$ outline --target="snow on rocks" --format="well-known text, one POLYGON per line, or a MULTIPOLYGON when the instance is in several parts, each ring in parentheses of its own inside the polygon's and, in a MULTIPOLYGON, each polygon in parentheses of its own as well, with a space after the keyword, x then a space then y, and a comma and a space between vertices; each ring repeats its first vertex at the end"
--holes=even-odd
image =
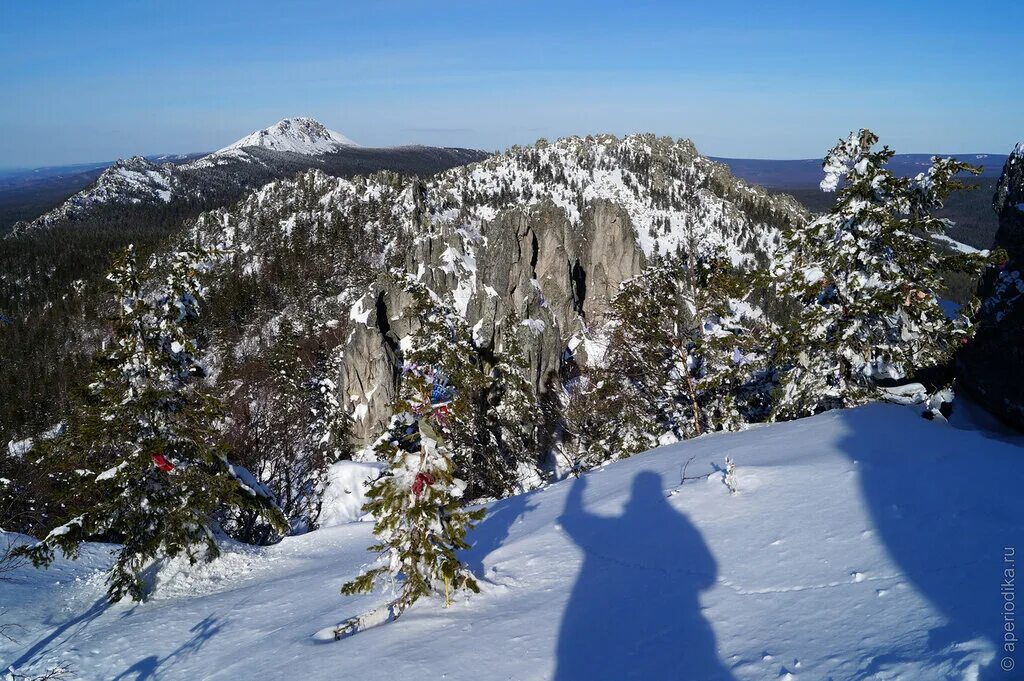
POLYGON ((533 208, 547 202, 561 208, 571 222, 580 224, 587 206, 604 199, 622 206, 637 232, 638 241, 647 256, 700 242, 723 248, 736 263, 751 257, 753 251, 769 252, 780 239, 777 230, 751 224, 725 229, 727 222, 745 222, 736 206, 741 200, 769 203, 767 193, 731 178, 724 182, 725 168, 698 155, 691 142, 642 134, 617 138, 610 135, 562 138, 554 142, 539 141, 534 147, 518 148, 472 165, 447 171, 434 182, 429 202, 436 219, 443 220, 453 213, 452 206, 460 206, 477 220, 491 221, 503 210, 515 207, 533 208), (730 183, 734 184, 732 192, 725 187, 730 183))
POLYGON ((34 438, 27 438, 25 439, 16 441, 12 440, 8 442, 8 449, 9 455, 13 458, 20 458, 30 452, 34 446, 34 438))

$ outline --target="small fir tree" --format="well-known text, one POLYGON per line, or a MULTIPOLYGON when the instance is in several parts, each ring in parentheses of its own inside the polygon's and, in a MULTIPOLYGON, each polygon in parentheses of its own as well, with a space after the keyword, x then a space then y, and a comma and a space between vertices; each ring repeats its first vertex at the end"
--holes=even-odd
POLYGON ((463 589, 479 591, 475 579, 456 554, 457 550, 469 548, 465 540, 466 532, 484 516, 484 509, 469 512, 460 507, 467 484, 455 477, 455 465, 446 436, 464 417, 465 397, 454 390, 445 376, 428 366, 409 362, 405 366, 401 397, 390 436, 383 439, 377 451, 389 461, 389 471, 370 486, 365 510, 375 517, 374 532, 381 541, 370 550, 383 552, 386 564, 373 567, 342 587, 344 594, 368 593, 383 578, 401 579, 398 596, 384 606, 344 622, 335 629, 335 638, 343 638, 375 624, 396 619, 418 599, 443 589, 447 606, 451 592, 463 589))
POLYGON ((699 434, 699 416, 696 412, 696 390, 689 366, 689 344, 686 330, 693 325, 686 309, 678 276, 678 262, 656 264, 639 276, 623 283, 612 302, 610 318, 614 326, 610 338, 605 377, 592 385, 597 397, 602 393, 614 405, 612 411, 621 415, 615 419, 615 429, 607 444, 627 456, 656 445, 660 436, 666 432, 675 432, 681 437, 688 433, 699 434))
POLYGON ((419 321, 419 326, 405 341, 404 359, 407 365, 428 367, 439 376, 443 376, 443 385, 452 391, 457 407, 446 416, 447 450, 456 467, 455 471, 467 483, 467 496, 474 499, 487 493, 491 476, 501 475, 497 470, 488 470, 490 464, 496 463, 494 452, 484 446, 490 441, 486 434, 486 395, 491 382, 483 367, 483 360, 474 343, 471 332, 465 321, 452 306, 420 282, 406 277, 405 289, 411 300, 409 315, 419 321))
POLYGON ((913 178, 899 177, 884 167, 894 154, 889 148, 873 149, 879 138, 866 129, 841 140, 825 157, 822 190, 834 192, 842 181, 835 206, 820 218, 787 234, 786 250, 777 271, 780 292, 798 312, 781 333, 778 362, 783 369, 774 418, 794 418, 837 407, 853 406, 876 398, 879 381, 905 379, 918 370, 947 362, 957 347, 973 333, 969 321, 974 302, 951 320, 940 305, 941 272, 965 272, 976 279, 986 259, 938 244, 935 237, 942 237, 949 222, 933 215, 950 193, 965 186, 954 178, 961 172, 978 173, 979 169, 952 158, 933 158, 931 168, 913 178))
POLYGON ((467 483, 466 497, 470 499, 503 497, 517 490, 522 463, 535 464, 534 426, 540 419, 534 387, 525 379, 526 363, 516 337, 522 330, 513 314, 505 323, 504 346, 490 352, 478 348, 468 325, 449 300, 441 299, 420 282, 406 277, 403 282, 411 301, 408 314, 419 321, 419 327, 404 341, 406 361, 430 368, 444 376, 446 382, 458 395, 460 409, 451 416, 447 431, 448 448, 456 466, 456 474, 467 483))
POLYGON ((106 470, 83 477, 81 495, 93 501, 79 516, 50 532, 43 540, 20 550, 38 566, 50 565, 57 547, 67 556, 76 556, 81 542, 98 536, 123 543, 109 574, 109 598, 116 601, 126 596, 141 601, 146 595, 140 573, 151 560, 185 554, 193 563, 201 556, 210 561, 219 554, 212 527, 214 513, 221 504, 258 509, 284 530, 283 520, 272 499, 249 474, 229 464, 216 427, 221 416, 219 403, 202 385, 205 372, 188 327, 199 315, 200 274, 216 254, 201 249, 175 252, 166 263, 152 266, 150 274, 165 269, 165 279, 148 296, 132 247, 115 260, 109 279, 115 287, 118 312, 113 336, 99 359, 88 402, 77 411, 70 433, 52 443, 50 457, 83 460, 106 470))
POLYGON ((698 283, 705 296, 699 308, 701 324, 692 341, 691 363, 702 423, 706 431, 735 431, 745 424, 765 420, 768 415, 773 376, 767 365, 768 343, 775 336, 774 327, 760 307, 752 302, 757 290, 755 283, 758 279, 747 272, 736 270, 724 257, 708 258, 699 265, 703 270, 698 283))
POLYGON ((559 411, 558 430, 564 437, 556 444, 555 455, 566 472, 576 477, 601 463, 630 455, 654 446, 656 441, 653 435, 658 429, 645 402, 638 397, 638 392, 619 375, 612 375, 602 366, 582 365, 564 382, 558 405, 559 411))

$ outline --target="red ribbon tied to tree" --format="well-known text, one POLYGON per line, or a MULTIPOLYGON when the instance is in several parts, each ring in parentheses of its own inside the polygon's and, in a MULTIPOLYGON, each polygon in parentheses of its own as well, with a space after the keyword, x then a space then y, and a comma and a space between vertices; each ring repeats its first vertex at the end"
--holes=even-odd
POLYGON ((174 469, 174 465, 166 458, 162 452, 158 452, 151 455, 152 460, 158 469, 164 472, 168 472, 174 469))
POLYGON ((424 472, 418 472, 415 478, 412 487, 413 494, 417 499, 421 494, 425 487, 432 485, 434 482, 434 478, 430 473, 424 472))
POLYGON ((445 423, 448 419, 451 413, 450 407, 447 404, 438 406, 434 409, 433 414, 436 420, 440 423, 445 423))

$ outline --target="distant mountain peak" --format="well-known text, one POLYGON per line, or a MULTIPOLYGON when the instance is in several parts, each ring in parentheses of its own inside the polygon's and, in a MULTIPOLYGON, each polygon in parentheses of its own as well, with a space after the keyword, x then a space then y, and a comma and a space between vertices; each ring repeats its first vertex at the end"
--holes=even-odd
POLYGON ((142 156, 137 155, 124 159, 118 159, 109 167, 104 171, 103 175, 114 174, 120 170, 125 170, 146 171, 160 168, 160 164, 152 161, 142 156))
POLYGON ((284 119, 269 127, 252 133, 215 153, 219 154, 248 147, 260 147, 272 150, 308 155, 316 155, 333 152, 345 147, 359 146, 338 132, 330 130, 317 120, 307 117, 295 117, 284 119))

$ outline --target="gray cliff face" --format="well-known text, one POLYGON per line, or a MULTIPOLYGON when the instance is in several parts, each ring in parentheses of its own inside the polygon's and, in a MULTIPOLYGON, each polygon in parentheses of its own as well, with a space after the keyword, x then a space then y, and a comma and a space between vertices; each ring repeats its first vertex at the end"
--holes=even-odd
POLYGON ((1020 143, 1006 161, 993 202, 1000 221, 995 246, 1006 250, 1009 260, 1001 269, 986 276, 979 288, 979 296, 982 300, 976 336, 958 357, 957 369, 960 383, 983 405, 1006 422, 1024 431, 1024 344, 1020 343, 1024 335, 1024 143, 1020 143))
MULTIPOLYGON (((562 209, 544 202, 531 211, 508 210, 482 225, 476 265, 476 282, 466 305, 466 318, 480 347, 500 351, 512 324, 532 320, 525 332, 533 339, 524 345, 534 385, 542 393, 558 378, 570 339, 604 320, 611 300, 622 282, 641 273, 647 261, 638 244, 636 230, 624 210, 610 201, 597 201, 585 211, 580 225, 570 222, 562 209)), ((364 445, 378 435, 388 422, 400 375, 391 369, 397 364, 399 339, 414 331, 418 323, 406 313, 411 300, 386 277, 382 277, 358 303, 365 310, 372 309, 366 323, 357 325, 346 346, 340 386, 343 395, 365 396, 365 415, 358 412, 353 437, 364 445)), ((421 279, 434 291, 449 292, 459 289, 459 277, 446 266, 445 253, 466 254, 464 237, 447 229, 440 234, 419 241, 408 252, 405 269, 411 274, 422 273, 421 279)))

